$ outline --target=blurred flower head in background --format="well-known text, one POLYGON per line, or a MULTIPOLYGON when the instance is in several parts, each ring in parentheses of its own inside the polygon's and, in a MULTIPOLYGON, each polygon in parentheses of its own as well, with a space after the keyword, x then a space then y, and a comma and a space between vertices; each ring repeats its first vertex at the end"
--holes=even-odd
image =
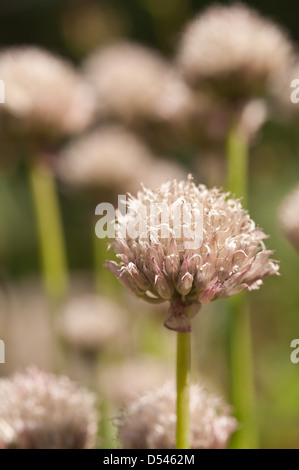
POLYGON ((111 401, 121 407, 127 404, 141 394, 144 394, 149 389, 157 387, 167 379, 171 377, 169 364, 159 358, 142 357, 140 354, 139 357, 134 359, 130 358, 118 364, 113 364, 108 367, 102 369, 99 382, 103 391, 106 396, 110 397, 111 401))
MULTIPOLYGON (((131 403, 127 408, 119 425, 119 435, 122 448, 127 449, 175 449, 176 405, 176 393, 171 384, 167 383, 162 387, 148 392, 131 403)), ((191 427, 190 445, 192 449, 218 449, 227 447, 231 434, 237 429, 237 422, 231 415, 230 407, 224 403, 220 397, 210 394, 204 389, 198 385, 191 385, 190 398, 190 415, 191 427)))
POLYGON ((294 189, 286 196, 279 209, 279 220, 281 229, 287 239, 298 252, 299 250, 299 210, 298 212, 299 204, 299 186, 294 189))
POLYGON ((72 186, 80 188, 101 189, 116 195, 125 192, 136 192, 140 187, 140 182, 149 183, 159 186, 165 173, 173 177, 181 177, 185 172, 175 164, 155 158, 144 142, 128 130, 116 125, 104 125, 98 129, 73 141, 62 150, 58 162, 58 173, 61 179, 72 186))
POLYGON ((158 53, 141 45, 128 42, 120 42, 106 47, 95 52, 87 59, 84 66, 85 76, 95 88, 97 99, 97 103, 100 114, 116 117, 127 122, 136 119, 150 119, 154 118, 157 112, 157 103, 159 102, 161 91, 161 85, 170 72, 171 67, 166 60, 161 57, 158 53))
POLYGON ((94 395, 80 387, 65 376, 57 377, 52 374, 43 372, 33 366, 22 373, 15 374, 12 378, 0 379, 0 447, 8 448, 27 449, 80 449, 93 447, 96 438, 98 417, 96 412, 94 395))
POLYGON ((72 298, 67 304, 60 319, 60 330, 62 335, 69 344, 78 349, 87 350, 97 350, 114 343, 118 341, 122 335, 125 325, 125 315, 120 306, 115 302, 112 299, 89 295, 72 298))
POLYGON ((266 249, 263 240, 267 237, 262 230, 258 228, 238 200, 232 198, 228 199, 229 193, 222 193, 216 188, 208 189, 203 185, 196 186, 191 176, 185 182, 170 181, 153 191, 145 188, 137 194, 137 198, 131 197, 127 203, 130 210, 124 215, 118 214, 117 226, 121 234, 142 206, 147 208, 145 224, 146 233, 140 238, 133 238, 127 233, 126 239, 121 236, 112 240, 111 245, 121 262, 108 261, 107 266, 125 286, 138 296, 150 302, 170 301, 169 316, 164 325, 177 331, 190 331, 191 327, 186 312, 186 307, 191 307, 191 315, 197 312, 201 303, 206 303, 218 298, 230 297, 245 289, 257 289, 261 286, 263 278, 270 274, 278 274, 278 264, 269 258, 273 252, 266 249), (185 226, 179 238, 175 236, 175 217, 172 210, 177 204, 189 204, 189 219, 184 221, 185 226), (185 243, 197 228, 195 224, 196 216, 203 210, 203 244, 197 248, 187 249, 185 243), (161 208, 156 221, 151 217, 150 212, 151 203, 161 208), (167 226, 168 236, 162 236, 162 226, 164 231, 167 226), (168 210, 168 223, 162 218, 168 210), (184 231, 188 225, 189 231, 187 236, 184 231))
POLYGON ((234 4, 229 6, 219 5, 211 6, 188 24, 182 38, 178 54, 178 63, 187 81, 195 88, 207 87, 214 94, 229 98, 246 99, 266 92, 270 84, 282 71, 288 69, 293 59, 293 47, 284 31, 267 19, 263 18, 259 13, 242 4, 234 4))
POLYGON ((1 116, 6 129, 15 134, 55 136, 60 136, 66 134, 73 134, 81 131, 92 122, 94 107, 94 101, 91 89, 77 73, 73 66, 67 61, 47 51, 34 46, 14 47, 3 50, 0 54, 0 76, 6 85, 6 101, 1 107, 1 116))
POLYGON ((170 145, 172 140, 185 130, 186 122, 193 107, 193 95, 181 77, 177 69, 157 52, 139 44, 123 41, 105 47, 91 54, 86 61, 83 69, 87 80, 93 85, 97 98, 97 106, 100 117, 117 119, 133 128, 144 136, 152 143, 163 141, 164 146, 170 145))

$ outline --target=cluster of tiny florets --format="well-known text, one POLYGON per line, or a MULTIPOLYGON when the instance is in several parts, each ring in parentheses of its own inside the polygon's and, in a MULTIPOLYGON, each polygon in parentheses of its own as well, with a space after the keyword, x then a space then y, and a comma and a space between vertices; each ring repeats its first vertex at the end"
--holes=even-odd
MULTIPOLYGON (((125 411, 123 418, 119 424, 119 432, 122 448, 127 449, 175 449, 176 409, 176 393, 168 382, 161 388, 148 392, 129 405, 125 411)), ((190 445, 192 449, 218 449, 226 447, 232 433, 236 430, 237 422, 231 415, 231 409, 219 396, 208 393, 204 388, 197 385, 192 385, 190 391, 190 445)))
POLYGON ((57 377, 52 374, 43 372, 33 367, 22 373, 17 373, 11 378, 0 379, 0 447, 24 449, 78 449, 89 448, 94 445, 97 431, 97 414, 95 406, 95 398, 93 394, 80 387, 65 376, 57 377))
POLYGON ((165 324, 169 328, 181 331, 190 331, 190 325, 185 313, 186 307, 193 307, 195 314, 201 303, 206 303, 218 298, 230 297, 245 289, 258 289, 266 275, 278 273, 278 266, 270 257, 272 251, 267 250, 263 242, 266 236, 242 207, 241 202, 215 188, 209 190, 203 185, 196 186, 191 176, 187 181, 172 181, 164 184, 156 190, 144 189, 128 200, 128 209, 125 215, 119 214, 116 228, 121 235, 112 240, 111 245, 121 262, 108 261, 107 266, 118 277, 121 282, 138 296, 150 302, 156 302, 169 300, 171 305, 169 317, 165 324), (128 234, 129 225, 136 222, 137 212, 144 214, 142 237, 133 237, 128 234), (183 205, 187 212, 179 238, 176 235, 175 217, 177 205, 183 205), (190 234, 200 237, 198 226, 195 221, 202 211, 202 243, 188 249, 188 243, 195 241, 190 238, 190 234), (151 215, 151 207, 153 203, 159 214, 153 219, 151 215), (168 215, 167 221, 164 214, 168 215))

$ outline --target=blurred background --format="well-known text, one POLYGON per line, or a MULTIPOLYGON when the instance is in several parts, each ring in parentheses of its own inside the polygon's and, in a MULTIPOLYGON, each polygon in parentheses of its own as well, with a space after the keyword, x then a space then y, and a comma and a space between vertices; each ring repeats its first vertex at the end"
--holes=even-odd
MULTIPOLYGON (((127 191, 136 191, 141 180, 153 185, 174 176, 184 176, 191 171, 197 183, 225 185, 225 165, 220 151, 205 141, 203 146, 186 143, 184 130, 177 139, 168 138, 169 127, 159 135, 155 119, 146 129, 132 118, 122 119, 120 111, 107 118, 100 112, 84 134, 101 131, 109 149, 103 151, 102 161, 113 159, 112 168, 101 167, 93 182, 92 175, 97 169, 80 167, 70 176, 73 154, 76 161, 93 155, 95 142, 83 142, 77 150, 71 147, 79 136, 65 137, 53 146, 55 157, 66 164, 55 164, 54 175, 59 201, 66 250, 69 279, 66 296, 54 305, 49 299, 43 283, 37 226, 26 161, 18 156, 3 134, 0 143, 1 178, 0 190, 0 338, 5 341, 6 363, 0 365, 0 377, 27 365, 35 364, 46 370, 61 371, 99 391, 101 400, 103 447, 117 446, 113 419, 132 394, 158 384, 167 376, 174 380, 175 336, 162 326, 166 313, 165 305, 154 309, 128 295, 101 266, 105 259, 105 248, 98 242, 96 261, 94 228, 97 218, 94 213, 97 204, 104 201, 115 202, 117 194, 127 191), (120 140, 118 149, 110 149, 109 139, 120 140), (89 331, 81 333, 89 315, 89 331), (101 312, 96 321, 92 315, 92 309, 101 312), (91 337, 95 327, 100 331, 98 337, 91 337)), ((277 213, 282 199, 299 181, 299 121, 281 122, 269 118, 260 130, 251 147, 250 165, 249 206, 251 216, 270 236, 266 246, 275 251, 275 259, 280 260, 281 277, 266 278, 263 288, 250 294, 255 380, 261 448, 299 448, 299 366, 290 361, 292 339, 299 337, 299 256, 284 237, 279 227, 277 213)), ((0 0, 0 47, 32 45, 44 48, 71 61, 82 74, 93 75, 91 54, 104 50, 112 44, 124 40, 133 41, 150 48, 168 60, 172 60, 184 25, 198 12, 214 2, 189 0, 64 0, 0 0)), ((229 399, 225 338, 227 301, 219 301, 203 308, 194 321, 193 346, 193 376, 229 399)), ((294 42, 299 40, 298 23, 299 3, 294 1, 287 2, 258 0, 247 3, 285 28, 294 42)))

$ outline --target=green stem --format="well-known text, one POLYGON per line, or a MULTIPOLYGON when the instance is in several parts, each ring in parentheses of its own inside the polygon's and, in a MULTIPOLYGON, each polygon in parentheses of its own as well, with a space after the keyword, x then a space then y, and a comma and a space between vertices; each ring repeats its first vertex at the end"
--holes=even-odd
POLYGON ((255 400, 255 394, 253 376, 253 367, 251 338, 250 315, 247 293, 243 292, 238 295, 230 298, 229 327, 229 332, 231 388, 231 397, 233 405, 236 411, 236 417, 242 427, 233 436, 231 444, 234 448, 250 448, 252 449, 258 447, 258 436, 256 419, 255 400))
POLYGON ((228 135, 227 142, 227 190, 233 193, 234 196, 242 198, 243 207, 247 205, 248 191, 248 162, 249 158, 248 151, 248 144, 244 135, 242 135, 237 126, 233 125, 228 135))
POLYGON ((191 335, 190 333, 178 333, 177 334, 177 416, 176 439, 176 449, 190 449, 190 375, 191 355, 190 351, 191 335))
POLYGON ((117 433, 117 429, 111 417, 116 415, 117 411, 113 409, 112 405, 107 398, 101 394, 100 416, 99 431, 101 447, 103 449, 118 449, 120 444, 117 433))
POLYGON ((29 173, 35 211, 39 242, 39 247, 43 271, 44 283, 47 295, 51 301, 56 302, 61 301, 66 293, 68 282, 68 274, 61 218, 55 182, 53 174, 47 163, 43 161, 42 154, 41 157, 31 161, 29 168, 29 173))
MULTIPOLYGON (((236 416, 240 423, 240 430, 235 433, 232 440, 232 446, 235 448, 256 448, 258 444, 258 432, 256 424, 255 395, 253 375, 253 362, 251 340, 251 333, 249 309, 247 294, 243 292, 229 299, 229 305, 230 307, 228 325, 229 357, 230 381, 231 385, 231 399, 236 411, 236 416)), ((227 139, 228 190, 232 192, 236 197, 242 197, 243 206, 248 204, 248 144, 245 137, 241 133, 237 126, 233 125, 227 139)))

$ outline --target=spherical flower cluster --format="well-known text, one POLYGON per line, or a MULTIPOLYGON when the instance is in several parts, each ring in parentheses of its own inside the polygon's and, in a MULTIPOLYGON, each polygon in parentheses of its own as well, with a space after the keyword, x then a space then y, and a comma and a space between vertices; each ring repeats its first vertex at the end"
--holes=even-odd
POLYGON ((100 115, 112 116, 126 122, 138 121, 142 120, 151 121, 159 120, 163 121, 176 120, 185 110, 191 98, 188 88, 180 78, 178 74, 166 60, 153 50, 137 44, 126 42, 114 44, 92 54, 87 60, 84 68, 86 77, 94 87, 96 92, 98 107, 100 115))
POLYGON ((107 298, 89 295, 77 297, 70 300, 62 313, 60 326, 62 335, 68 343, 77 348, 84 350, 97 350, 110 342, 117 341, 123 332, 124 326, 124 314, 118 304, 107 298))
MULTIPOLYGON (((163 387, 147 393, 129 405, 119 425, 119 432, 122 448, 127 449, 175 449, 175 438, 176 416, 175 410, 176 402, 176 393, 168 382, 163 387)), ((192 385, 190 392, 190 441, 192 449, 218 449, 226 447, 230 437, 237 427, 237 422, 231 415, 230 407, 218 396, 209 394, 205 389, 197 385, 192 385)))
POLYGON ((161 179, 166 172, 174 177, 181 177, 184 173, 177 165, 155 158, 145 144, 135 135, 120 126, 112 125, 105 125, 100 128, 74 140, 61 151, 58 166, 58 174, 64 182, 79 188, 104 189, 118 194, 126 191, 135 192, 140 186, 140 181, 151 185, 155 179, 155 184, 161 184, 161 179))
POLYGON ((182 39, 178 55, 179 64, 188 82, 195 87, 207 86, 214 92, 219 95, 246 99, 250 96, 265 92, 268 86, 283 70, 287 70, 293 59, 293 48, 286 35, 278 26, 263 18, 255 11, 242 4, 236 4, 230 6, 214 5, 194 19, 187 27, 182 39))
POLYGON ((266 249, 263 240, 267 237, 262 230, 256 226, 254 222, 243 208, 240 201, 229 197, 229 193, 222 193, 216 188, 208 189, 203 185, 195 186, 191 174, 186 182, 169 181, 156 190, 143 189, 134 197, 130 197, 126 214, 119 214, 116 226, 116 238, 111 240, 111 245, 121 262, 108 261, 107 266, 118 278, 122 283, 138 296, 150 302, 162 302, 166 300, 170 302, 169 318, 164 323, 168 328, 183 332, 191 329, 189 318, 197 312, 201 303, 206 303, 218 298, 230 297, 246 289, 250 290, 259 288, 264 277, 278 272, 278 264, 269 258, 273 252, 266 249), (137 220, 140 230, 136 233, 130 231, 134 227, 137 220))
POLYGON ((299 251, 299 216, 298 212, 299 200, 299 186, 297 186, 290 194, 286 196, 280 207, 279 212, 279 220, 281 228, 284 234, 288 240, 297 251, 299 251))
POLYGON ((0 448, 35 449, 77 449, 90 448, 94 445, 97 429, 97 414, 95 406, 95 397, 91 393, 80 387, 64 376, 57 377, 52 374, 43 372, 35 368, 30 368, 23 373, 17 373, 11 378, 0 379, 0 448))
POLYGON ((5 102, 1 106, 1 112, 6 114, 14 131, 29 133, 52 135, 70 134, 82 131, 91 121, 94 113, 93 94, 90 87, 84 82, 76 72, 72 65, 65 60, 55 56, 47 51, 32 46, 30 47, 16 47, 4 50, 0 54, 0 76, 6 86, 6 93, 5 102))

